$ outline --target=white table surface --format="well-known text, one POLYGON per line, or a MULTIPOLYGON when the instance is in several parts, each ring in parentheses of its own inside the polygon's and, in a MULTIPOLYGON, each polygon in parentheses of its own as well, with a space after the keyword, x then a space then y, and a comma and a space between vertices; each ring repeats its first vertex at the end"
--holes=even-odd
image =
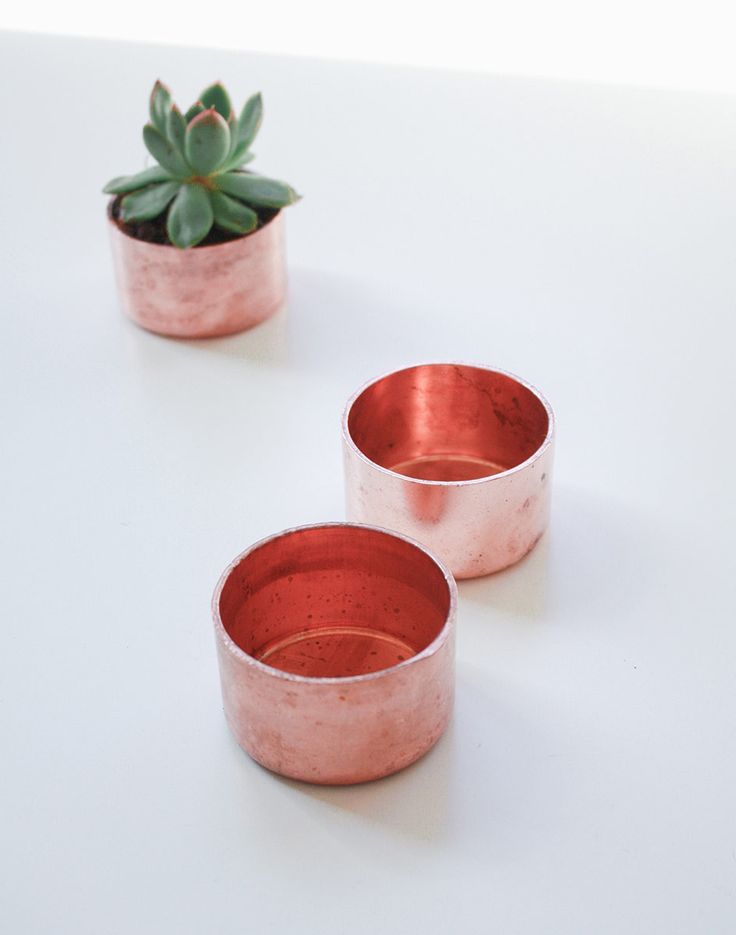
POLYGON ((731 935, 736 929, 736 673, 734 525, 734 232, 736 228, 736 101, 734 97, 614 88, 6 34, 0 37, 3 482, 0 825, 0 927, 10 935, 198 935, 207 933, 569 935, 731 935), (451 729, 429 756, 399 775, 362 787, 327 789, 281 780, 253 764, 230 737, 222 714, 209 610, 210 591, 226 563, 251 541, 290 525, 343 518, 339 417, 345 397, 367 378, 397 366, 433 358, 485 362, 515 371, 543 388, 557 411, 559 433, 552 529, 529 558, 504 574, 460 584, 457 706, 451 729), (160 75, 185 106, 208 81, 221 77, 239 99, 261 88, 267 111, 255 168, 292 182, 306 197, 288 213, 291 294, 288 312, 246 335, 207 342, 170 341, 138 330, 118 313, 105 227, 102 183, 143 166, 141 135, 149 87, 160 75))

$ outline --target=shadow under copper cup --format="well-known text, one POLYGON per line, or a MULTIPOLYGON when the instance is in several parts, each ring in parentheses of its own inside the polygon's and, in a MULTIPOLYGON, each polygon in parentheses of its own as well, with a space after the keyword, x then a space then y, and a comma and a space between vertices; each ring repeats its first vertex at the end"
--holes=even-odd
POLYGON ((423 755, 441 737, 450 716, 454 692, 454 632, 457 592, 452 576, 420 545, 384 529, 344 523, 293 528, 264 540, 242 553, 224 572, 213 597, 213 613, 226 718, 240 746, 258 762, 281 775, 322 784, 348 784, 379 778, 402 769, 423 755))
POLYGON ((432 363, 401 369, 368 383, 350 399, 344 413, 342 426, 348 520, 386 526, 420 541, 445 562, 458 579, 493 573, 520 560, 535 544, 548 524, 553 454, 554 417, 550 406, 536 388, 507 372, 471 365, 432 363))

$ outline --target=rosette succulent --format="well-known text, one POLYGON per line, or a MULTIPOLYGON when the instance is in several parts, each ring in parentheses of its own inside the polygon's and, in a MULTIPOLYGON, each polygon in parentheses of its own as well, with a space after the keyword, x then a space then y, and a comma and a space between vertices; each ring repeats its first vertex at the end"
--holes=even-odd
POLYGON ((105 186, 104 192, 121 196, 119 215, 122 222, 149 221, 166 213, 166 232, 171 243, 180 248, 194 247, 207 236, 213 225, 229 233, 243 236, 258 227, 259 214, 270 214, 296 201, 299 197, 289 185, 254 173, 243 168, 254 156, 249 150, 261 125, 263 108, 261 94, 248 98, 238 118, 234 113, 228 93, 220 82, 209 86, 185 115, 181 113, 166 86, 157 80, 150 97, 150 121, 143 129, 144 144, 158 164, 133 175, 115 178, 105 186))

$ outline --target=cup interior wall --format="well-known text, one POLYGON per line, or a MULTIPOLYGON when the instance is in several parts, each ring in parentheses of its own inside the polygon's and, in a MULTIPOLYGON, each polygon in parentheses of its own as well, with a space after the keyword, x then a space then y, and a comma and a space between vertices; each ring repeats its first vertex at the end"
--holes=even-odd
POLYGON ((373 529, 347 526, 327 526, 296 530, 271 540, 246 555, 230 572, 219 597, 219 613, 226 632, 245 653, 275 668, 310 677, 351 677, 385 669, 396 665, 422 651, 442 632, 451 604, 450 587, 441 569, 427 553, 402 539, 373 529))
POLYGON ((361 452, 374 463, 404 475, 427 480, 464 481, 493 475, 522 464, 542 446, 549 429, 549 417, 544 404, 534 392, 508 375, 478 367, 444 364, 429 364, 398 371, 370 385, 353 403, 348 414, 347 427, 350 437, 361 452))

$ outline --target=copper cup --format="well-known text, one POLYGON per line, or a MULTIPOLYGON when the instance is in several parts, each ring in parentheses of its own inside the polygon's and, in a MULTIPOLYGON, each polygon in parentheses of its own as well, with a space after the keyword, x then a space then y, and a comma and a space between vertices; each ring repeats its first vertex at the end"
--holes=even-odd
POLYGON ((554 417, 550 406, 540 392, 521 379, 503 371, 470 365, 430 363, 396 371, 369 382, 348 401, 342 425, 348 519, 392 528, 419 541, 444 561, 458 579, 493 573, 516 562, 532 549, 548 524, 553 454, 554 417))
POLYGON ((383 529, 344 523, 297 527, 263 540, 239 555, 223 574, 215 591, 212 605, 226 719, 238 743, 255 761, 282 775, 318 784, 343 785, 372 780, 396 772, 421 757, 441 737, 450 716, 454 691, 454 631, 456 612, 456 586, 450 573, 419 544, 383 529))
POLYGON ((114 265, 120 299, 125 314, 144 329, 168 336, 195 338, 217 337, 243 331, 267 319, 284 305, 286 292, 285 259, 282 212, 252 234, 219 244, 182 249, 172 246, 145 242, 128 235, 112 217, 108 217, 114 265))

